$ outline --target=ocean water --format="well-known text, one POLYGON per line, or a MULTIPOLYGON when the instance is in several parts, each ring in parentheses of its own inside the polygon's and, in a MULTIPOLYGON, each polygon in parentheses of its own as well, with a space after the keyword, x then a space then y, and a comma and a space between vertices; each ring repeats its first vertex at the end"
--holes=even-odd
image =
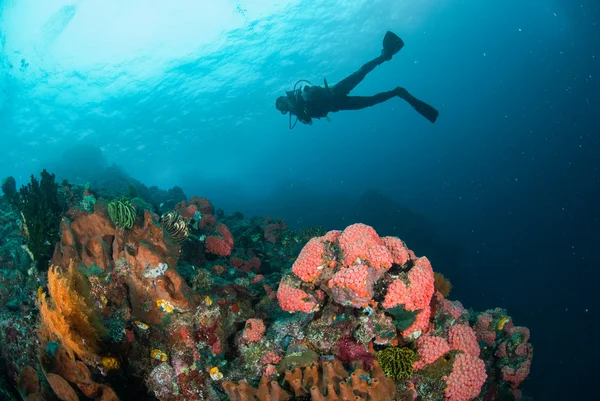
POLYGON ((538 400, 596 399, 592 376, 597 367, 598 297, 600 222, 597 214, 600 203, 600 5, 594 1, 538 0, 353 0, 309 0, 121 1, 1 0, 0 11, 0 176, 14 176, 20 186, 44 168, 79 184, 98 179, 113 162, 144 184, 167 188, 178 185, 189 195, 204 195, 224 211, 281 217, 292 227, 319 225, 336 230, 357 222, 369 223, 382 235, 398 235, 453 281, 453 296, 472 309, 506 308, 517 323, 530 328, 535 353, 531 374, 522 386, 524 393, 538 400), (275 109, 275 99, 303 78, 321 86, 325 76, 332 85, 380 54, 382 37, 388 29, 398 34, 406 44, 402 51, 372 72, 351 94, 368 95, 402 86, 440 111, 437 123, 431 124, 398 98, 360 111, 340 111, 309 126, 299 123, 290 131, 287 118, 275 109))

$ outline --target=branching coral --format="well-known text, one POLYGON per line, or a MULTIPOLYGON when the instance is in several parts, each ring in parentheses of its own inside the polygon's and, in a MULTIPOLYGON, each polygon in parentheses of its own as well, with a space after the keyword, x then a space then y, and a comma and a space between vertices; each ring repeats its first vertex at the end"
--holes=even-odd
POLYGON ((97 357, 98 342, 105 332, 98 316, 88 296, 89 292, 86 280, 76 268, 72 261, 67 271, 63 273, 59 267, 53 266, 48 270, 48 288, 51 299, 40 289, 38 293, 38 304, 40 311, 40 338, 45 341, 54 341, 60 343, 73 359, 75 355, 87 362, 95 361, 97 357))

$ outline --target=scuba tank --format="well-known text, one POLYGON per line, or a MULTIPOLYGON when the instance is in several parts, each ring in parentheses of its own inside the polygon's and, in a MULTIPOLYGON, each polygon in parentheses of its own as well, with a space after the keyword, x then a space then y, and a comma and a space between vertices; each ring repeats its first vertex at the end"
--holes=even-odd
MULTIPOLYGON (((298 84, 303 83, 307 83, 307 84, 312 86, 312 84, 310 81, 302 79, 303 80, 298 80, 295 84, 292 91, 286 93, 289 95, 293 93, 294 99, 297 103, 298 97, 299 96, 301 96, 301 92, 302 88, 301 87, 299 91, 297 91, 298 84)), ((296 118, 292 126, 292 114, 290 111, 289 116, 289 128, 290 130, 294 128, 297 123, 298 119, 297 115, 296 118)))
MULTIPOLYGON (((302 87, 298 88, 298 84, 305 83, 311 86, 313 86, 311 82, 307 80, 302 79, 297 81, 294 86, 292 91, 287 92, 288 96, 292 95, 295 101, 298 102, 298 96, 302 96, 302 87)), ((290 111, 289 120, 289 130, 293 129, 297 123, 298 119, 297 115, 293 125, 292 122, 292 114, 290 111)), ((324 86, 326 90, 329 90, 329 87, 325 77, 324 79, 324 86)), ((329 123, 331 120, 328 116, 324 116, 329 123)))

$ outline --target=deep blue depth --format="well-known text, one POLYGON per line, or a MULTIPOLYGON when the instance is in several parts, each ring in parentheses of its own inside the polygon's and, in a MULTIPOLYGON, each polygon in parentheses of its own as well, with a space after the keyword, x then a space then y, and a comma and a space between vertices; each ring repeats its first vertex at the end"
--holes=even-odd
MULTIPOLYGON (((444 273, 455 285, 451 297, 476 310, 505 307, 517 325, 530 327, 534 352, 532 373, 521 388, 536 400, 596 399, 595 373, 598 365, 600 246, 600 6, 597 1, 496 0, 428 1, 426 16, 391 15, 403 0, 366 2, 344 20, 320 2, 318 6, 290 6, 283 12, 223 33, 207 53, 165 63, 163 73, 133 83, 137 67, 145 67, 144 60, 134 59, 110 66, 102 65, 90 79, 84 69, 65 72, 44 67, 47 58, 23 59, 11 37, 16 28, 0 26, 0 85, 2 92, 0 106, 0 176, 14 175, 21 185, 44 167, 74 181, 93 181, 113 161, 146 185, 181 186, 188 196, 203 195, 225 210, 284 218, 293 227, 317 225, 336 230, 358 221, 371 225, 382 235, 399 235, 418 255, 428 255, 435 270, 444 273), (332 123, 323 120, 289 131, 287 118, 274 109, 275 98, 299 79, 335 83, 380 53, 380 40, 388 28, 402 37, 407 46, 391 61, 375 69, 354 92, 364 95, 401 85, 441 110, 437 124, 430 124, 397 98, 367 110, 331 114, 332 123), (115 91, 111 84, 124 86, 124 92, 115 91)), ((86 5, 58 8, 47 25, 48 52, 68 34, 86 5)), ((0 21, 8 21, 15 4, 8 1, 0 21)))

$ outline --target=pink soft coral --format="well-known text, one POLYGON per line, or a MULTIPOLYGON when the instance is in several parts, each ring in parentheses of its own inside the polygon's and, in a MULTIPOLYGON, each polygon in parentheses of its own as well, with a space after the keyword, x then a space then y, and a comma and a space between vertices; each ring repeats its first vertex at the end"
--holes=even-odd
POLYGON ((292 267, 292 272, 305 282, 312 282, 316 281, 324 267, 324 263, 322 259, 325 247, 320 237, 313 238, 304 246, 292 267))
POLYGON ((462 351, 473 356, 479 356, 480 350, 474 330, 467 324, 458 324, 450 327, 448 333, 448 338, 451 349, 462 351))
POLYGON ((442 337, 426 335, 419 338, 417 343, 419 360, 414 363, 414 369, 419 370, 425 366, 434 362, 446 353, 450 351, 450 347, 447 341, 442 337))
POLYGON ((293 312, 299 311, 309 313, 318 309, 317 300, 312 296, 300 289, 291 286, 283 282, 282 281, 277 292, 277 298, 281 307, 284 311, 293 312))
POLYGON ((376 231, 370 226, 360 223, 348 226, 341 234, 338 241, 343 257, 343 265, 349 266, 355 263, 359 260, 363 263, 363 261, 368 261, 369 265, 378 269, 382 268, 387 269, 391 266, 393 259, 391 253, 384 245, 376 231))
POLYGON ((264 322, 260 319, 248 319, 245 324, 245 327, 243 333, 244 338, 249 341, 252 342, 260 341, 263 337, 266 329, 264 322))
POLYGON ((388 288, 386 295, 382 304, 383 308, 392 308, 401 304, 407 310, 411 311, 425 309, 429 304, 434 292, 434 274, 429 261, 425 256, 417 259, 408 274, 409 285, 407 286, 401 279, 397 279, 392 282, 388 288))
POLYGON ((447 401, 469 401, 476 397, 481 391, 481 389, 487 377, 485 370, 485 365, 483 361, 477 357, 467 354, 458 354, 455 359, 452 372, 446 379, 447 386, 445 390, 447 401))

